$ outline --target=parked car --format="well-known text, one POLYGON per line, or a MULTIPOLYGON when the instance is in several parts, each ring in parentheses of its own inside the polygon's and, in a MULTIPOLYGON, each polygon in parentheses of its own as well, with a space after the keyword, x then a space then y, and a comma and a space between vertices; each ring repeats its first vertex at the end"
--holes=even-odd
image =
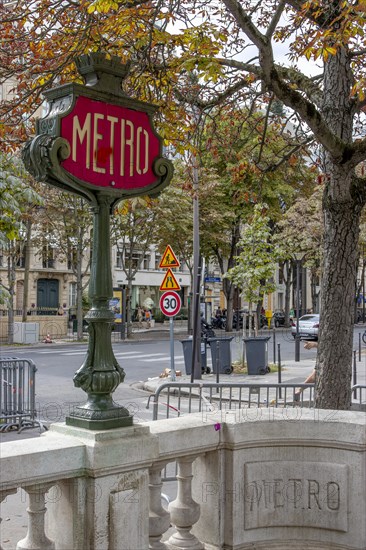
MULTIPOLYGON (((249 312, 245 310, 239 310, 239 312, 235 311, 233 315, 233 325, 232 325, 234 330, 243 329, 243 322, 244 314, 246 314, 246 329, 250 328, 249 327, 249 312), (239 327, 238 324, 238 312, 239 314, 239 327)), ((267 319, 264 314, 260 314, 260 327, 258 328, 263 328, 264 326, 268 327, 268 324, 267 319)), ((254 328, 254 314, 256 313, 253 313, 252 322, 252 328, 254 328)))
MULTIPOLYGON (((299 318, 299 332, 300 338, 311 339, 318 340, 319 322, 320 318, 319 314, 306 314, 299 318)), ((294 338, 296 338, 297 330, 297 326, 296 321, 292 321, 291 333, 294 338)))
POLYGON ((281 326, 285 326, 286 322, 286 319, 285 314, 283 310, 275 310, 273 314, 272 321, 273 325, 277 328, 281 326))

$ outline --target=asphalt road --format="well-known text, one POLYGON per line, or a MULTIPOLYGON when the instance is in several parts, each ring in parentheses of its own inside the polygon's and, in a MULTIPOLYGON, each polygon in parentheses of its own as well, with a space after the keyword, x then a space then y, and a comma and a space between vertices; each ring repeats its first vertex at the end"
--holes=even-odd
MULTIPOLYGON (((21 347, 11 347, 3 346, 0 350, 0 357, 13 356, 32 360, 37 367, 36 380, 36 401, 37 417, 47 422, 59 422, 64 420, 70 409, 77 404, 85 403, 86 395, 80 388, 75 388, 72 380, 75 371, 83 364, 88 344, 64 343, 21 347)), ((151 331, 151 340, 135 342, 119 342, 113 344, 113 350, 118 361, 125 371, 126 375, 124 383, 117 388, 113 395, 116 402, 128 408, 135 417, 135 421, 152 420, 152 411, 146 409, 148 393, 142 389, 142 383, 150 378, 158 377, 164 370, 171 367, 170 340, 155 340, 151 331)), ((276 349, 276 363, 278 359, 278 345, 280 348, 282 361, 294 360, 294 341, 289 332, 284 330, 277 330, 275 342, 272 331, 265 332, 270 338, 268 345, 268 358, 270 363, 274 361, 274 352, 276 349)), ((183 335, 174 341, 174 361, 175 369, 185 372, 183 349, 180 339, 187 337, 183 335)), ((241 334, 236 334, 231 343, 232 360, 239 360, 242 355, 242 341, 241 334)), ((354 349, 358 349, 359 334, 365 329, 359 325, 355 327, 354 342, 354 349)), ((301 358, 312 359, 316 354, 316 350, 303 350, 301 345, 301 358)), ((210 362, 210 353, 208 353, 208 365, 210 362)))
MULTIPOLYGON (((72 379, 75 371, 81 366, 86 353, 87 345, 66 343, 23 347, 0 347, 0 357, 11 356, 32 359, 37 366, 36 391, 36 400, 38 411, 38 417, 50 423, 63 421, 70 407, 78 403, 84 403, 86 396, 82 390, 74 387, 72 379)), ((152 419, 152 409, 145 409, 149 394, 139 388, 139 382, 158 376, 166 368, 170 368, 170 340, 155 340, 152 332, 150 341, 114 343, 113 347, 116 357, 126 373, 125 382, 119 386, 114 394, 115 401, 129 407, 135 418, 135 422, 152 419)), ((1 543, 3 550, 12 550, 20 538, 24 537, 27 529, 26 498, 24 491, 18 491, 17 495, 10 495, 2 505, 2 518, 1 543)), ((273 352, 275 348, 278 360, 278 343, 281 350, 281 359, 294 365, 293 375, 302 381, 305 376, 304 369, 308 370, 309 366, 294 363, 294 341, 288 331, 277 330, 275 345, 272 332, 267 332, 271 337, 268 348, 269 362, 273 362, 273 352)), ((0 441, 9 442, 22 438, 40 437, 40 429, 30 429, 20 433, 12 431, 0 434, 0 441)), ((177 339, 174 346, 175 368, 184 371, 184 361, 181 342, 177 339)), ((241 358, 242 348, 241 336, 237 335, 231 342, 232 360, 241 358)), ((164 483, 163 491, 172 501, 176 495, 176 482, 164 483)), ((308 365, 310 359, 315 358, 316 350, 305 351, 301 345, 300 352, 302 361, 308 365)), ((354 340, 354 349, 358 351, 359 335, 366 329, 360 325, 355 327, 354 340)), ((365 365, 364 358, 360 367, 364 373, 365 365)), ((365 346, 362 342, 363 358, 365 346)))

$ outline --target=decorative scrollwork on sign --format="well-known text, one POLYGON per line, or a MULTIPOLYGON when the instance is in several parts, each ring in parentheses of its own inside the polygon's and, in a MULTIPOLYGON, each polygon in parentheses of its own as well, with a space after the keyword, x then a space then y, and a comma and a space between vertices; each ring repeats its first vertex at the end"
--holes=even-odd
POLYGON ((50 166, 49 151, 53 141, 56 138, 43 134, 38 136, 37 136, 31 141, 26 144, 22 152, 22 158, 25 166, 30 173, 39 181, 46 181, 49 171, 50 166))
POLYGON ((53 167, 56 169, 58 168, 60 162, 67 159, 70 155, 70 151, 71 152, 69 143, 64 139, 58 136, 52 143, 49 153, 50 159, 53 167))
POLYGON ((39 130, 41 134, 45 134, 54 135, 56 127, 57 121, 58 120, 54 117, 48 117, 39 121, 39 130))
POLYGON ((167 159, 162 157, 155 160, 153 167, 154 174, 160 177, 166 177, 163 179, 168 179, 168 181, 170 180, 173 174, 173 167, 172 162, 167 159))
POLYGON ((66 111, 69 109, 72 103, 72 96, 68 96, 57 100, 55 100, 52 105, 49 115, 53 117, 66 111))

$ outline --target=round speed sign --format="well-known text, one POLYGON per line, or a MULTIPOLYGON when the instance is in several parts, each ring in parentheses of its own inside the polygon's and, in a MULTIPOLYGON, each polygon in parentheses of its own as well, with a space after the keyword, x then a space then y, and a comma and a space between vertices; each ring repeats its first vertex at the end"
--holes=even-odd
POLYGON ((166 291, 161 295, 159 305, 160 303, 160 308, 163 314, 169 317, 173 317, 180 311, 181 307, 181 298, 179 294, 173 291, 166 291))

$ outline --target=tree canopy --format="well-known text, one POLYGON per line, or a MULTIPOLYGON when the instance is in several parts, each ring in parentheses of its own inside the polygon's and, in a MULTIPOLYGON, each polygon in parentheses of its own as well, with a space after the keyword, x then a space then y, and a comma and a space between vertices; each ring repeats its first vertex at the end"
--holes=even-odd
POLYGON ((272 245, 272 232, 270 226, 270 219, 266 212, 267 208, 266 204, 258 203, 254 208, 253 214, 250 220, 242 229, 239 243, 240 254, 235 258, 236 262, 235 266, 229 270, 226 276, 233 281, 239 288, 244 298, 249 304, 249 312, 251 313, 253 304, 262 303, 263 297, 265 293, 269 293, 275 290, 274 278, 278 253, 277 248, 272 245))

